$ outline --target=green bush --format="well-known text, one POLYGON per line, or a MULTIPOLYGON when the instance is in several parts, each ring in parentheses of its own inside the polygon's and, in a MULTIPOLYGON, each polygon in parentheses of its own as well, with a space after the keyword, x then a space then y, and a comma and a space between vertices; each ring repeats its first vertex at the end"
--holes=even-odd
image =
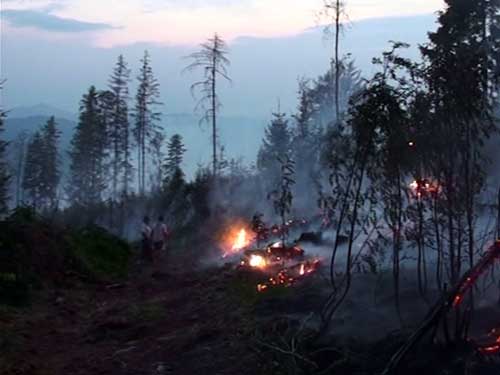
POLYGON ((113 235, 101 228, 92 225, 71 235, 70 239, 71 247, 71 251, 76 258, 83 266, 85 271, 91 275, 99 279, 109 279, 122 278, 127 275, 131 252, 129 245, 124 241, 113 235))

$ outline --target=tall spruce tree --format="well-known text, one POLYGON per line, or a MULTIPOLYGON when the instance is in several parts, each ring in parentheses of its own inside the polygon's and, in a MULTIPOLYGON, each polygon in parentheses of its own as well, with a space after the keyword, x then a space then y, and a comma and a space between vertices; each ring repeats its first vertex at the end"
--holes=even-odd
POLYGON ((152 163, 153 169, 150 176, 152 186, 154 191, 160 191, 163 184, 163 166, 164 152, 163 150, 165 142, 165 135, 161 132, 157 132, 153 138, 150 143, 152 155, 152 163))
POLYGON ((33 136, 28 145, 24 170, 23 184, 22 184, 27 196, 29 204, 36 210, 41 208, 42 202, 42 193, 45 189, 43 182, 43 171, 42 166, 44 142, 40 131, 37 131, 33 136))
POLYGON ((265 137, 258 154, 257 167, 269 177, 278 176, 281 169, 280 164, 278 160, 283 160, 289 153, 291 142, 291 136, 288 121, 285 113, 282 113, 279 108, 277 112, 272 114, 273 118, 265 133, 265 137))
POLYGON ((6 155, 6 151, 8 143, 3 139, 4 125, 5 114, 0 107, 0 215, 7 213, 8 207, 7 203, 8 201, 8 191, 9 175, 7 170, 6 155))
POLYGON ((138 179, 138 188, 140 194, 144 194, 146 190, 147 160, 151 143, 155 138, 159 130, 158 123, 160 119, 160 113, 155 111, 155 106, 160 105, 159 98, 160 94, 159 89, 159 84, 153 74, 149 52, 145 51, 144 56, 141 60, 142 65, 137 79, 139 83, 135 100, 136 101, 133 115, 135 120, 135 125, 133 133, 137 147, 138 179))
POLYGON ((16 207, 20 206, 22 201, 24 200, 24 191, 22 187, 24 172, 25 161, 27 145, 30 137, 28 131, 21 131, 17 136, 13 143, 9 146, 11 146, 14 159, 14 168, 13 178, 15 178, 16 206, 16 207))
POLYGON ((57 124, 53 115, 42 128, 41 131, 42 144, 41 167, 42 174, 41 177, 41 182, 42 189, 41 194, 42 204, 44 208, 53 209, 57 207, 58 193, 58 189, 61 177, 59 153, 58 149, 60 134, 60 132, 57 128, 57 124))
POLYGON ((68 188, 68 193, 69 199, 72 204, 87 206, 101 202, 103 193, 106 187, 105 165, 106 151, 106 131, 100 110, 99 99, 99 95, 93 85, 84 96, 81 102, 79 122, 71 143, 70 160, 70 174, 68 188))
POLYGON ((164 164, 165 180, 165 184, 167 184, 175 173, 182 170, 181 166, 183 160, 183 156, 186 150, 182 140, 182 136, 178 134, 174 134, 170 139, 168 143, 168 151, 166 159, 164 164))
POLYGON ((123 56, 124 55, 120 55, 114 69, 109 81, 109 91, 113 93, 113 99, 111 107, 111 118, 109 122, 108 133, 108 137, 110 145, 109 155, 111 160, 112 186, 112 195, 113 199, 117 199, 121 190, 121 195, 128 196, 132 179, 133 168, 131 162, 130 128, 128 103, 129 99, 129 92, 128 85, 130 81, 130 70, 123 56))
POLYGON ((218 145, 217 114, 222 106, 217 93, 217 86, 220 78, 231 82, 227 71, 230 61, 227 57, 228 52, 226 43, 216 32, 213 37, 200 45, 200 50, 187 57, 194 61, 184 69, 190 71, 198 69, 202 70, 204 75, 203 79, 194 83, 191 87, 192 94, 199 89, 201 97, 195 109, 200 109, 204 112, 201 121, 211 122, 212 128, 212 165, 213 175, 216 176, 219 168, 218 157, 217 153, 218 145))

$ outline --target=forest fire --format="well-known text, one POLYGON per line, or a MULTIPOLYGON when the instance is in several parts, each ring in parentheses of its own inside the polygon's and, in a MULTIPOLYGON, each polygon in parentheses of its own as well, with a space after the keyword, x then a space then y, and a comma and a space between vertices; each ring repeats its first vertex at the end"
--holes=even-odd
POLYGON ((410 190, 419 198, 424 197, 430 195, 435 195, 440 192, 439 191, 439 187, 437 183, 432 182, 427 179, 419 179, 415 180, 411 183, 409 185, 410 190))
POLYGON ((238 251, 244 248, 249 245, 249 243, 247 233, 245 229, 241 229, 238 233, 237 237, 233 245, 232 250, 234 251, 238 251))
POLYGON ((262 292, 272 287, 279 286, 287 287, 291 286, 301 279, 317 271, 320 265, 320 259, 314 259, 304 260, 304 250, 296 245, 291 247, 283 246, 281 242, 277 242, 269 245, 266 249, 246 250, 240 263, 240 267, 257 270, 261 271, 268 275, 268 279, 257 285, 257 291, 262 292))
POLYGON ((295 284, 295 283, 308 275, 313 273, 319 269, 320 263, 319 258, 314 260, 302 262, 291 267, 282 269, 276 274, 270 277, 265 283, 261 283, 257 285, 257 291, 262 292, 267 290, 272 287, 279 286, 289 287, 295 284))
POLYGON ((250 235, 249 230, 243 224, 236 226, 228 228, 223 236, 222 235, 221 247, 223 251, 223 259, 239 253, 247 248, 254 242, 254 238, 250 235))
MULTIPOLYGON (((497 240, 494 245, 490 248, 486 254, 462 279, 458 285, 454 294, 450 298, 449 306, 455 309, 459 308, 468 292, 473 289, 478 279, 490 269, 500 257, 500 240, 497 240)), ((491 355, 500 353, 500 331, 494 327, 488 334, 488 338, 485 343, 476 343, 477 350, 481 353, 487 355, 491 355)))

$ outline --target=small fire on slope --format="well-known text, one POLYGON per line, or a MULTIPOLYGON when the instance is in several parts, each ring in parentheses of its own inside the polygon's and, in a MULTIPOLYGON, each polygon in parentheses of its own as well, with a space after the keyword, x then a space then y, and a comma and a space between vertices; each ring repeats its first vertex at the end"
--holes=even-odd
POLYGON ((236 227, 228 230, 223 239, 222 247, 224 252, 223 255, 223 259, 228 257, 239 253, 247 248, 254 242, 254 238, 249 234, 249 230, 243 227, 236 227))
POLYGON ((279 286, 290 287, 298 281, 317 271, 320 265, 320 259, 304 259, 305 253, 303 249, 297 246, 287 247, 278 242, 270 245, 264 250, 246 250, 240 263, 240 267, 262 271, 267 274, 268 279, 257 285, 257 291, 262 292, 272 287, 279 286))

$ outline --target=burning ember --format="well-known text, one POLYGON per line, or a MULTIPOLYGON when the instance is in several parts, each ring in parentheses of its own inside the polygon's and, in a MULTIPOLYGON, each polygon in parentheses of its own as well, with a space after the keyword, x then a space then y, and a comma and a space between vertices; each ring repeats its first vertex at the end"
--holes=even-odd
POLYGON ((268 245, 265 250, 248 250, 244 252, 244 256, 240 264, 241 267, 247 267, 251 269, 257 269, 271 275, 266 281, 257 285, 257 291, 262 292, 272 287, 279 286, 289 287, 301 279, 314 272, 319 268, 321 262, 317 259, 303 261, 305 251, 296 245, 291 247, 283 246, 281 242, 272 244, 268 245))
MULTIPOLYGON (((482 259, 465 275, 458 285, 455 291, 447 305, 455 309, 459 308, 465 298, 465 296, 474 286, 480 276, 486 273, 490 267, 494 265, 496 261, 500 259, 500 240, 497 240, 495 243, 482 259)), ((477 350, 481 353, 490 355, 500 353, 500 333, 496 328, 487 333, 489 338, 485 344, 477 344, 477 350)))
POLYGON ((318 270, 320 262, 317 258, 316 260, 308 261, 300 263, 292 267, 286 268, 281 270, 274 276, 270 277, 266 283, 262 283, 257 285, 257 291, 262 292, 274 286, 280 286, 289 287, 306 276, 318 270))
POLYGON ((437 183, 433 183, 426 179, 420 179, 413 181, 409 186, 409 187, 414 194, 419 198, 423 196, 432 195, 436 195, 439 191, 439 187, 437 183))
POLYGON ((257 255, 252 255, 250 258, 249 262, 249 266, 255 268, 265 268, 267 264, 266 260, 263 256, 257 255))

